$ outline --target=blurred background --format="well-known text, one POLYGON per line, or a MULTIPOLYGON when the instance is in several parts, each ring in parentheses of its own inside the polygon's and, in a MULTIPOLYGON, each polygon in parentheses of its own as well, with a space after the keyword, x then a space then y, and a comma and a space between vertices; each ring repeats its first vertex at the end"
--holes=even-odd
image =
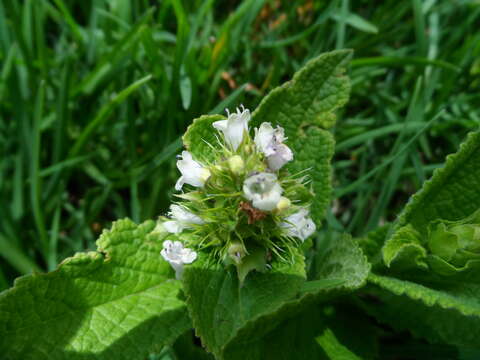
POLYGON ((179 0, 22 0, 1 0, 0 13, 0 290, 10 286, 15 277, 33 271, 53 270, 62 259, 84 249, 95 249, 95 238, 116 219, 128 216, 138 222, 166 212, 177 175, 174 156, 181 150, 180 136, 195 117, 208 113, 223 113, 225 108, 245 105, 253 110, 266 93, 289 78, 309 59, 332 49, 351 48, 356 52, 350 70, 352 85, 351 100, 340 116, 335 132, 337 141, 333 202, 322 232, 347 231, 359 236, 394 217, 407 200, 471 131, 480 125, 480 1, 390 0, 379 1, 179 0))

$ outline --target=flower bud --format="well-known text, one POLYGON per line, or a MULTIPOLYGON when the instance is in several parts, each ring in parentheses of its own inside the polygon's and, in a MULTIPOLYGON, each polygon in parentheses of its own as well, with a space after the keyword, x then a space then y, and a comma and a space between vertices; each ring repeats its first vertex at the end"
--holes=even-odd
POLYGON ((290 207, 291 203, 291 202, 288 198, 284 197, 281 197, 278 203, 276 208, 278 212, 281 212, 288 209, 290 207))
POLYGON ((233 261, 238 265, 242 262, 242 258, 246 255, 246 250, 243 244, 239 242, 236 241, 231 244, 228 248, 228 254, 233 261))
POLYGON ((244 169, 245 164, 241 156, 237 155, 234 155, 228 159, 228 164, 230 169, 234 174, 238 175, 242 173, 244 169))

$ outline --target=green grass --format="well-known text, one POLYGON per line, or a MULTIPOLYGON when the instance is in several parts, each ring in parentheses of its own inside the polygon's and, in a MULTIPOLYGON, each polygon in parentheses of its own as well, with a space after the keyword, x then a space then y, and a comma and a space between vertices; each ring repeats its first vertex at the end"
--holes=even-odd
POLYGON ((218 113, 242 103, 253 109, 269 90, 288 79, 301 65, 322 52, 344 47, 356 50, 350 73, 353 84, 351 99, 336 128, 335 199, 324 231, 349 231, 358 236, 391 219, 408 198, 469 132, 480 125, 480 3, 476 1, 441 2, 429 1, 299 1, 285 2, 258 0, 232 1, 163 1, 5 0, 0 5, 0 289, 8 287, 16 276, 36 270, 53 269, 64 257, 93 246, 97 236, 112 220, 127 216, 137 221, 158 216, 167 210, 176 176, 174 157, 181 147, 179 138, 193 118, 205 113, 218 113))

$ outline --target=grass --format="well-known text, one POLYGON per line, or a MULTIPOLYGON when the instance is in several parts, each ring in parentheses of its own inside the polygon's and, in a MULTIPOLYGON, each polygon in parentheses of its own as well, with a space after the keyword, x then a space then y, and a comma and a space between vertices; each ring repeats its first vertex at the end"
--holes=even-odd
POLYGON ((230 1, 153 1, 7 0, 0 2, 0 253, 0 289, 10 286, 15 277, 36 270, 54 269, 58 262, 77 251, 93 247, 98 234, 115 219, 128 216, 137 222, 166 212, 176 176, 173 156, 182 148, 179 138, 193 118, 205 113, 217 113, 241 103, 253 109, 268 91, 288 79, 308 60, 327 50, 347 47, 356 50, 350 73, 353 84, 351 100, 336 128, 335 197, 324 231, 349 231, 358 236, 392 219, 408 198, 444 159, 445 155, 454 151, 467 133, 480 125, 480 31, 480 3, 476 1, 441 2, 431 1, 300 1, 285 2, 258 0, 230 1))

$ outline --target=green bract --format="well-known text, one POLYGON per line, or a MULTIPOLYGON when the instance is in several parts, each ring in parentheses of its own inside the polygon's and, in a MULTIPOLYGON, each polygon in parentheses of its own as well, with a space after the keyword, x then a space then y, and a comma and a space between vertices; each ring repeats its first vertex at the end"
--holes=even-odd
POLYGON ((382 253, 385 264, 395 270, 402 271, 407 270, 411 271, 420 270, 443 276, 459 276, 470 281, 478 277, 480 266, 480 259, 478 255, 478 232, 480 201, 480 131, 470 134, 457 153, 448 157, 444 167, 436 171, 431 179, 424 184, 422 190, 413 196, 396 222, 394 227, 383 247, 382 253))
POLYGON ((437 220, 429 225, 428 245, 432 255, 430 261, 435 270, 439 271, 446 274, 453 273, 468 265, 472 264, 471 260, 476 263, 480 263, 480 210, 478 210, 467 218, 457 221, 447 221, 437 220))

